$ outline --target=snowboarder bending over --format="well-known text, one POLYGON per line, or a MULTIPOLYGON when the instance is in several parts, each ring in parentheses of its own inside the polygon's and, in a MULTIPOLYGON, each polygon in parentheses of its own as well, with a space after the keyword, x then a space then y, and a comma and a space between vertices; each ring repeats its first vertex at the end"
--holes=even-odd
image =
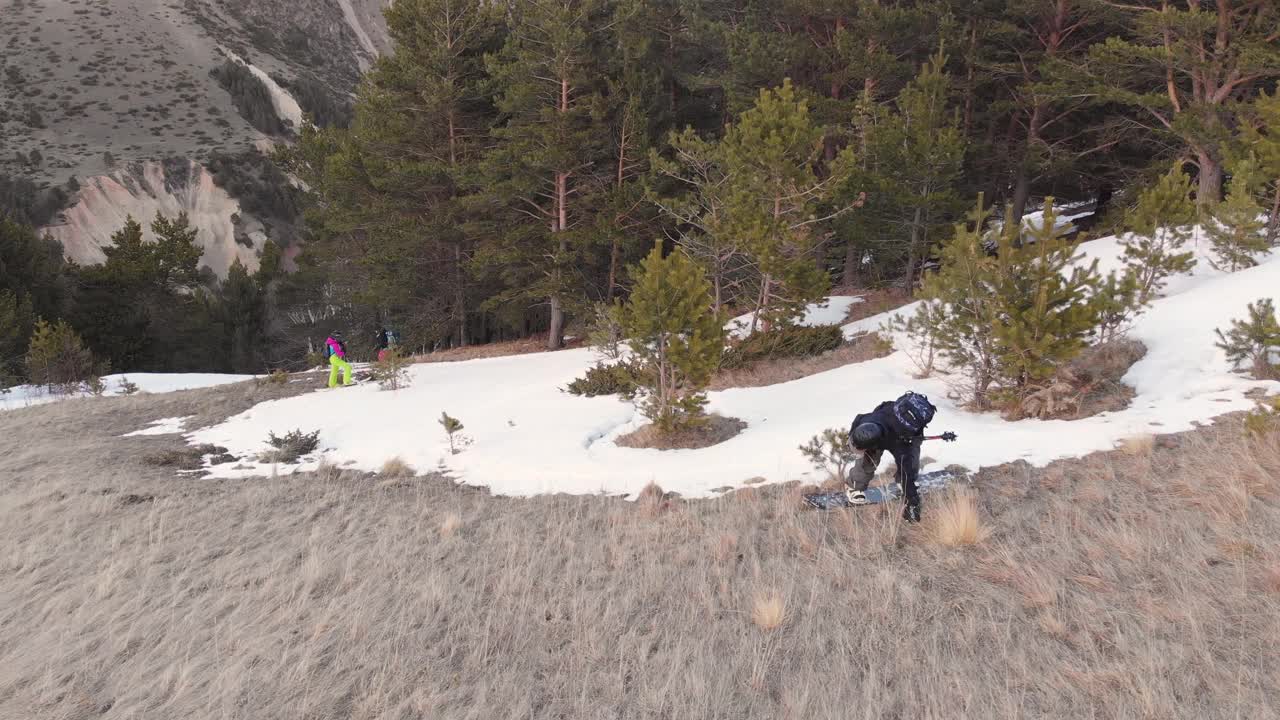
POLYGON ((346 349, 341 332, 334 332, 326 340, 325 353, 328 357, 330 369, 328 388, 336 388, 339 371, 343 374, 343 385, 348 386, 352 384, 351 378, 352 368, 346 357, 346 349))
POLYGON ((863 453, 862 457, 856 462, 846 481, 848 502, 852 505, 862 505, 868 502, 865 492, 876 471, 884 452, 889 451, 897 465, 896 478, 902 489, 905 503, 902 517, 910 522, 919 522, 921 515, 921 506, 916 484, 920 461, 920 445, 924 438, 923 430, 933 418, 937 408, 924 396, 913 392, 907 392, 896 400, 882 402, 872 412, 857 415, 851 427, 850 438, 852 445, 863 453))

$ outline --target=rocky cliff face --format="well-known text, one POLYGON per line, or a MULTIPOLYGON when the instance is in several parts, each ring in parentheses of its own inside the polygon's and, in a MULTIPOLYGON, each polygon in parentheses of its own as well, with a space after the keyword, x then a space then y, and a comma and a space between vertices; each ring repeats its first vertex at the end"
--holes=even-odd
POLYGON ((63 221, 46 229, 62 245, 68 257, 81 264, 101 263, 106 258, 101 249, 111 243, 110 236, 131 216, 143 224, 146 236, 150 236, 149 223, 158 213, 170 218, 185 212, 199 232, 198 239, 204 249, 202 264, 222 273, 237 259, 252 271, 258 267, 258 255, 268 239, 265 227, 255 218, 241 214, 240 203, 215 184, 212 174, 197 162, 184 160, 165 162, 140 162, 107 175, 96 176, 84 182, 73 206, 65 212, 63 221))
POLYGON ((234 257, 254 264, 264 219, 239 212, 239 204, 203 167, 214 154, 231 155, 289 140, 288 131, 272 136, 254 128, 210 72, 234 56, 267 85, 274 111, 294 129, 302 111, 317 113, 307 104, 348 102, 361 71, 391 47, 381 12, 387 0, 0 0, 0 174, 68 188, 72 206, 48 230, 64 242, 69 256, 79 262, 101 261, 101 247, 129 214, 148 222, 156 212, 186 210, 201 229, 208 265, 221 275, 234 257), (239 213, 239 228, 230 219, 239 213))

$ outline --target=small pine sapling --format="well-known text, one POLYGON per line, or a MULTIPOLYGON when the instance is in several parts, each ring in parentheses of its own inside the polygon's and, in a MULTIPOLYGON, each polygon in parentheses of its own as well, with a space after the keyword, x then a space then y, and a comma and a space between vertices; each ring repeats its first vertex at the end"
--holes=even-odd
POLYGON ((469 443, 469 439, 459 434, 464 428, 463 422, 451 416, 446 412, 442 412, 441 418, 438 421, 446 433, 448 438, 451 454, 456 455, 461 452, 465 445, 469 443))
POLYGON ((643 262, 629 301, 622 311, 622 323, 633 354, 637 385, 640 390, 642 411, 662 434, 700 425, 705 419, 706 389, 721 359, 726 337, 723 317, 712 310, 712 289, 702 269, 680 249, 664 258, 660 240, 643 262))
POLYGON ((1226 353, 1228 361, 1238 368, 1247 363, 1257 379, 1276 379, 1280 374, 1280 322, 1277 318, 1273 302, 1270 298, 1263 298, 1247 306, 1248 318, 1243 320, 1233 320, 1231 329, 1224 334, 1221 329, 1214 330, 1219 340, 1215 345, 1226 353))
POLYGON ((594 303, 587 334, 588 345, 605 359, 616 361, 620 359, 623 352, 623 330, 621 322, 621 306, 602 303, 594 303))
POLYGON ((139 386, 131 381, 126 377, 122 377, 119 382, 118 388, 118 392, 123 395, 130 396, 138 393, 140 389, 139 386))
POLYGON ((852 445, 847 431, 832 428, 825 430, 811 438, 809 442, 799 447, 800 451, 817 469, 827 471, 833 479, 844 480, 847 476, 847 471, 863 454, 852 445))
POLYGON ((1247 434, 1258 436, 1263 436, 1275 431, 1280 424, 1280 396, 1273 396, 1260 400, 1254 410, 1245 417, 1244 425, 1247 434))
POLYGON ((318 445, 319 430, 305 434, 299 428, 287 433, 282 437, 270 432, 267 441, 275 450, 267 454, 267 461, 289 464, 314 451, 318 445))
POLYGON ((1253 190, 1257 182, 1258 168, 1253 158, 1246 158, 1232 166, 1232 179, 1227 197, 1223 202, 1217 204, 1212 212, 1212 222, 1207 223, 1205 230, 1215 257, 1212 264, 1215 268, 1231 272, 1257 265, 1256 256, 1268 250, 1269 244, 1266 234, 1266 223, 1262 218, 1262 209, 1256 201, 1253 190))
POLYGON ((411 364, 411 360, 402 354, 399 346, 392 346, 373 364, 372 376, 384 390, 397 390, 407 385, 409 378, 408 368, 411 364))
POLYGON ((99 375, 92 375, 84 380, 82 384, 86 392, 96 397, 100 397, 105 394, 107 387, 105 382, 99 375))
POLYGON ((1098 344, 1108 343, 1125 335, 1138 315, 1145 309, 1138 301, 1139 291, 1138 279, 1130 269, 1120 272, 1111 271, 1099 284, 1093 297, 1093 301, 1097 314, 1098 323, 1095 335, 1098 344))
POLYGON ((1137 302, 1144 306, 1150 304, 1160 293, 1169 277, 1190 271, 1196 263, 1193 253, 1182 249, 1192 233, 1192 228, 1197 218, 1197 211, 1191 196, 1191 181, 1179 167, 1175 166, 1152 187, 1141 193, 1136 206, 1126 219, 1126 225, 1131 234, 1123 240, 1123 258, 1127 269, 1134 274, 1137 285, 1137 302))

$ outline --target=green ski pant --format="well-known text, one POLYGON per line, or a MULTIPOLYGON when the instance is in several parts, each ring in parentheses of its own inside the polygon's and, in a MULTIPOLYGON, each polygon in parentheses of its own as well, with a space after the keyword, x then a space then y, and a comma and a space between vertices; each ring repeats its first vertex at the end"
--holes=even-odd
POLYGON ((333 388, 337 386, 337 381, 340 369, 343 376, 343 385, 350 385, 352 368, 349 362, 335 355, 331 355, 329 359, 330 369, 328 387, 333 388))

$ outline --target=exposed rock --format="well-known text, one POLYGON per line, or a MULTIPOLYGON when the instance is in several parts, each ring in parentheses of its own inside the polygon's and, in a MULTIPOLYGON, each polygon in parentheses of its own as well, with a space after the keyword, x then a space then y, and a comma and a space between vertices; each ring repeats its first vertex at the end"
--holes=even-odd
POLYGON ((169 218, 185 212, 199 233, 197 239, 205 250, 201 262, 222 277, 236 258, 250 270, 258 268, 258 254, 268 239, 261 222, 252 216, 241 213, 240 203, 215 184, 213 177, 203 166, 188 160, 137 163, 117 172, 84 180, 71 208, 63 213, 64 221, 48 227, 46 231, 63 244, 67 257, 81 264, 102 263, 105 259, 102 248, 111 244, 110 236, 122 227, 130 215, 144 225, 144 237, 152 237, 149 226, 157 211, 169 218))

